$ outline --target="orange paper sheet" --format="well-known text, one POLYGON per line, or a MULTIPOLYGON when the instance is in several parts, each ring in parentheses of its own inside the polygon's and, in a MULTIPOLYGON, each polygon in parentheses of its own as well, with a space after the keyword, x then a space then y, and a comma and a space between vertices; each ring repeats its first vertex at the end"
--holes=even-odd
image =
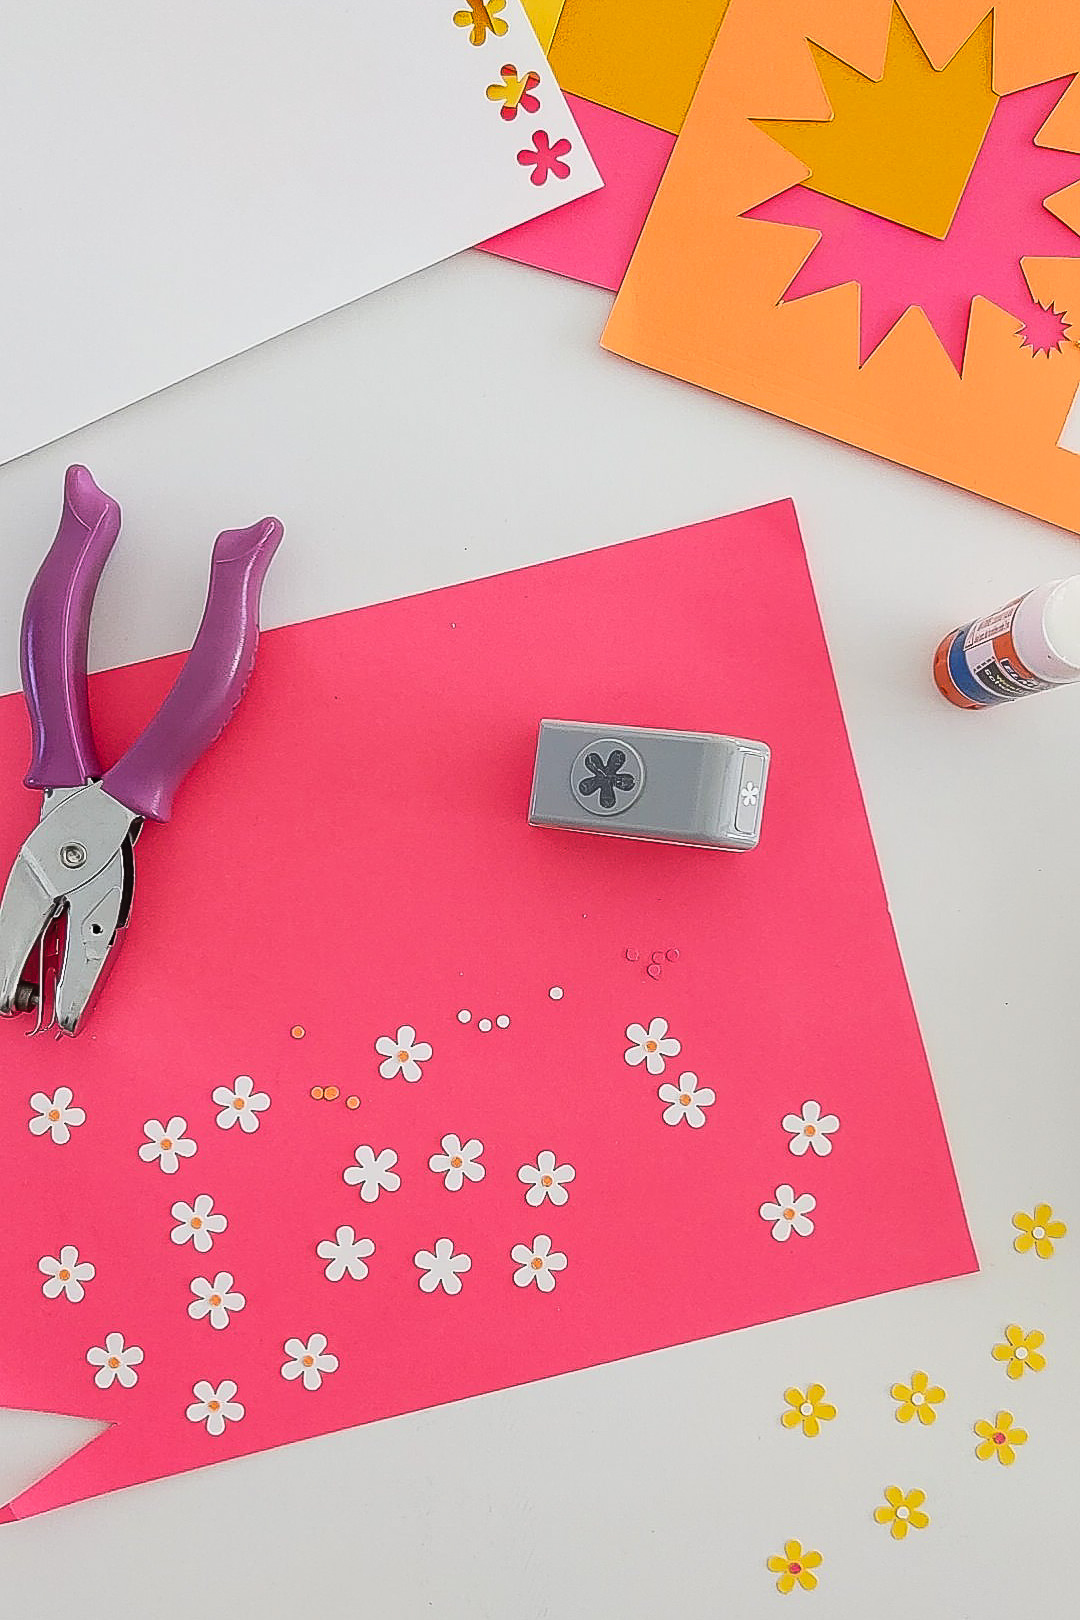
MULTIPOLYGON (((1047 352, 1026 342, 1022 322, 970 285, 970 316, 960 369, 916 299, 869 355, 860 354, 860 266, 854 261, 850 278, 804 298, 784 295, 819 240, 817 231, 744 217, 747 212, 808 179, 808 166, 759 126, 762 120, 824 120, 832 112, 808 38, 870 79, 882 78, 894 7, 885 0, 733 0, 602 341, 614 351, 1073 529, 1080 527, 1080 457, 1057 443, 1080 381, 1080 347, 1068 322, 1080 319, 1080 235, 1074 257, 1035 258, 1018 242, 999 242, 988 228, 987 251, 1012 252, 1034 300, 1064 313, 1063 340, 1047 352)), ((1052 0, 1001 0, 993 9, 992 88, 998 99, 1061 78, 1061 94, 1034 141, 1016 152, 1017 184, 1048 147, 1080 152, 1080 89, 1066 78, 1080 70, 1080 10, 1052 0)), ((979 27, 988 8, 981 0, 905 0, 903 12, 935 68, 943 69, 979 27)), ((1080 186, 1052 193, 1047 214, 1080 230, 1080 186)), ((881 277, 887 269, 879 263, 861 270, 881 277)))

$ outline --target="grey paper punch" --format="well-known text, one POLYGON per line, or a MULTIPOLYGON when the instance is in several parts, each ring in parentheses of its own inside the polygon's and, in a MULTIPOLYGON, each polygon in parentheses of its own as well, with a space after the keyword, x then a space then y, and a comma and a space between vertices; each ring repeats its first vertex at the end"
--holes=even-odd
POLYGON ((725 735, 543 719, 540 725, 528 821, 533 825, 735 851, 754 849, 759 840, 771 751, 766 744, 725 735))

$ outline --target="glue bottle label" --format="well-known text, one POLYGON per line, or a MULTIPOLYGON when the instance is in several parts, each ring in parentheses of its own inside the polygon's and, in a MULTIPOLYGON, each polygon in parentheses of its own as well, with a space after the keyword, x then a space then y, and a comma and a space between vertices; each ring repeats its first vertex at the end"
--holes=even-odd
POLYGON ((1017 610, 1026 597, 1020 597, 993 613, 959 628, 944 638, 934 658, 934 678, 944 696, 963 707, 978 708, 1008 701, 1027 694, 1052 688, 1056 684, 1030 672, 1018 656, 1012 635, 1017 610))

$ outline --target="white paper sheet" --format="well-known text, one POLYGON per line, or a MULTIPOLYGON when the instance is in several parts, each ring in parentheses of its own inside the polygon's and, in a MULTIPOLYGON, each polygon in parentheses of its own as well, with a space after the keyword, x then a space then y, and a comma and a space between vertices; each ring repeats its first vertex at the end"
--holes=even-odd
POLYGON ((147 5, 143 0, 0 0, 0 461, 5 461, 517 223, 596 189, 601 183, 518 1, 422 0, 186 0, 182 6, 147 5), (509 65, 539 74, 535 112, 522 105, 511 120, 486 93, 509 65), (570 167, 534 184, 536 165, 518 161, 540 131, 570 167))

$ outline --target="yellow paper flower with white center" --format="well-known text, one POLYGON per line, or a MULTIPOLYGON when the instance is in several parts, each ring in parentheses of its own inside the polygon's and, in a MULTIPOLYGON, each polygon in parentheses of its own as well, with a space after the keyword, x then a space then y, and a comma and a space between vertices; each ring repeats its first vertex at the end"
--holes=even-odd
POLYGON ((800 1541, 792 1539, 785 1543, 783 1555, 772 1555, 767 1560, 767 1568, 777 1575, 776 1586, 778 1591, 784 1594, 790 1593, 797 1585, 804 1590, 812 1590, 819 1584, 815 1572, 823 1562, 822 1554, 814 1550, 804 1550, 800 1541))
POLYGON ((923 1425, 931 1425, 937 1417, 936 1407, 946 1400, 946 1391, 940 1386, 930 1384, 928 1374, 924 1371, 913 1371, 910 1386, 898 1382, 892 1386, 891 1393, 894 1400, 898 1403, 895 1414, 897 1421, 907 1423, 917 1416, 923 1425))
POLYGON ((832 1421, 836 1416, 836 1407, 825 1400, 826 1390, 820 1383, 809 1384, 805 1391, 794 1386, 783 1393, 788 1409, 780 1416, 783 1426, 790 1429, 801 1427, 804 1434, 809 1437, 817 1437, 822 1422, 832 1421))
POLYGON ((1026 1371, 1039 1372, 1046 1366, 1046 1358, 1040 1351, 1045 1335, 1037 1329, 1026 1333, 1019 1325, 1011 1324, 1005 1328, 1005 1342, 994 1345, 992 1355, 994 1359, 1006 1363, 1005 1371, 1010 1378, 1019 1379, 1026 1371))
POLYGON ((898 1486, 889 1486, 884 1491, 885 1502, 874 1510, 874 1520, 880 1524, 889 1524, 892 1538, 900 1540, 905 1538, 909 1529, 921 1530, 929 1524, 930 1520, 922 1505, 926 1499, 926 1493, 918 1488, 904 1493, 898 1486))
POLYGON ((997 1412, 994 1421, 980 1420, 974 1424, 974 1431, 980 1442, 975 1449, 978 1460, 988 1460, 994 1456, 1004 1466, 1011 1466, 1015 1462, 1016 1448, 1026 1443, 1028 1439, 1027 1431, 1014 1426, 1013 1413, 1003 1410, 997 1412))
POLYGON ((1012 1223, 1019 1233, 1012 1244, 1017 1253, 1025 1253, 1034 1250, 1038 1258, 1045 1259, 1053 1256, 1055 1243, 1066 1235, 1067 1225, 1059 1219, 1055 1219, 1052 1207, 1045 1203, 1038 1203, 1030 1216, 1025 1212, 1014 1213, 1012 1223))

